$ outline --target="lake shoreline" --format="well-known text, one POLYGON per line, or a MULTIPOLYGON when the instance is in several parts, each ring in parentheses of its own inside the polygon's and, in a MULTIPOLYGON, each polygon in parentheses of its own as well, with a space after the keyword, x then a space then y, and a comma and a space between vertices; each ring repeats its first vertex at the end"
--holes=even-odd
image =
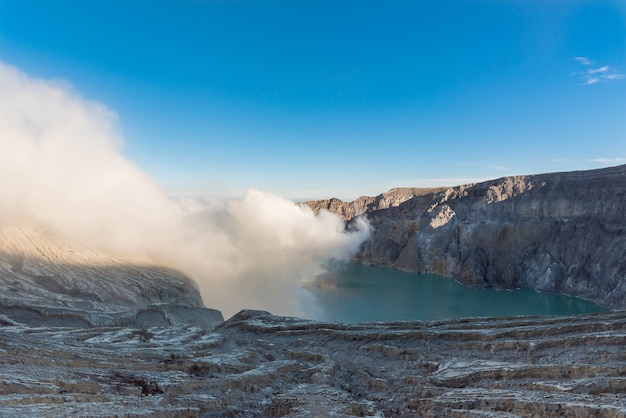
POLYGON ((349 323, 406 320, 437 320, 470 317, 549 316, 563 316, 608 311, 609 309, 589 301, 571 296, 525 289, 505 289, 469 287, 453 278, 437 275, 416 273, 356 262, 332 264, 326 272, 319 275, 312 281, 307 284, 306 289, 313 294, 324 316, 316 319, 349 323))

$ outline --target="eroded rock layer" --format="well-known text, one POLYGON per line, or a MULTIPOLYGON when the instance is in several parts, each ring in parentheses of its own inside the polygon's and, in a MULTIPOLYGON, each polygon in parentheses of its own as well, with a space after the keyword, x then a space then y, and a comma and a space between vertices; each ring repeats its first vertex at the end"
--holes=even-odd
POLYGON ((364 262, 417 272, 439 274, 453 277, 465 284, 480 287, 525 288, 571 295, 587 299, 608 307, 626 308, 626 164, 622 166, 598 170, 510 177, 435 191, 414 192, 408 199, 405 190, 393 206, 367 208, 361 202, 364 198, 349 203, 337 202, 330 204, 307 202, 314 209, 326 208, 350 219, 350 215, 366 214, 373 227, 373 235, 362 247, 356 258, 364 262))
POLYGON ((259 311, 243 311, 213 330, 186 326, 143 330, 122 328, 90 329, 0 328, 0 416, 17 416, 248 417, 345 417, 350 416, 405 417, 626 417, 626 312, 615 312, 560 318, 525 317, 427 322, 398 322, 346 325, 281 318, 259 311))
POLYGON ((220 312, 204 308, 200 294, 195 283, 180 273, 146 259, 124 257, 92 249, 68 240, 42 225, 29 221, 0 224, 0 323, 18 323, 36 326, 117 326, 121 325, 142 327, 161 326, 192 323, 205 326, 214 325, 224 320, 220 312))

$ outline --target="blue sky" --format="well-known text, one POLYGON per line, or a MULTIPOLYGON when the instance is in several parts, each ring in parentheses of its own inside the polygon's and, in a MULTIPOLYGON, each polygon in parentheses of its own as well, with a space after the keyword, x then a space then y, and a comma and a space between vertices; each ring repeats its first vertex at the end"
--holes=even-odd
POLYGON ((204 195, 239 196, 246 188, 256 188, 296 199, 338 197, 346 199, 376 194, 397 186, 451 185, 508 175, 596 168, 626 163, 626 1, 453 0, 443 1, 293 0, 150 1, 0 0, 0 60, 34 77, 65 80, 86 99, 101 102, 118 114, 125 156, 146 171, 171 195, 204 195))

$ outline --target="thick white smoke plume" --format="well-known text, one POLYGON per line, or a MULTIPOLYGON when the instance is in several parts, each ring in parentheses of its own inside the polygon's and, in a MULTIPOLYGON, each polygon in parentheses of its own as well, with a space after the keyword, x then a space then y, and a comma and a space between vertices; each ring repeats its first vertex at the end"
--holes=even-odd
POLYGON ((122 140, 116 133, 116 115, 102 105, 84 100, 66 85, 32 78, 13 67, 0 62, 0 221, 23 217, 33 218, 74 239, 121 253, 142 254, 159 258, 187 273, 198 282, 205 304, 230 315, 243 308, 261 308, 279 314, 312 316, 310 297, 298 284, 299 280, 313 274, 322 262, 334 258, 348 257, 370 232, 364 220, 358 232, 346 233, 341 218, 325 212, 316 217, 308 207, 301 207, 286 199, 256 190, 249 190, 242 199, 228 200, 213 199, 173 200, 167 197, 153 180, 120 154, 122 140))

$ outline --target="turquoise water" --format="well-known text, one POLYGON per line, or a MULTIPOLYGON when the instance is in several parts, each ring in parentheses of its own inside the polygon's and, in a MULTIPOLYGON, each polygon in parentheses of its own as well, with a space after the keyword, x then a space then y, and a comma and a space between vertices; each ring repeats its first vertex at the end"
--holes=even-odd
POLYGON ((339 267, 335 266, 331 271, 319 276, 307 287, 316 297, 318 303, 324 314, 323 320, 350 323, 390 320, 424 320, 469 317, 530 315, 566 315, 596 312, 606 310, 597 305, 577 298, 528 290, 511 291, 490 289, 475 289, 466 287, 449 278, 432 275, 424 275, 352 263, 339 267))

